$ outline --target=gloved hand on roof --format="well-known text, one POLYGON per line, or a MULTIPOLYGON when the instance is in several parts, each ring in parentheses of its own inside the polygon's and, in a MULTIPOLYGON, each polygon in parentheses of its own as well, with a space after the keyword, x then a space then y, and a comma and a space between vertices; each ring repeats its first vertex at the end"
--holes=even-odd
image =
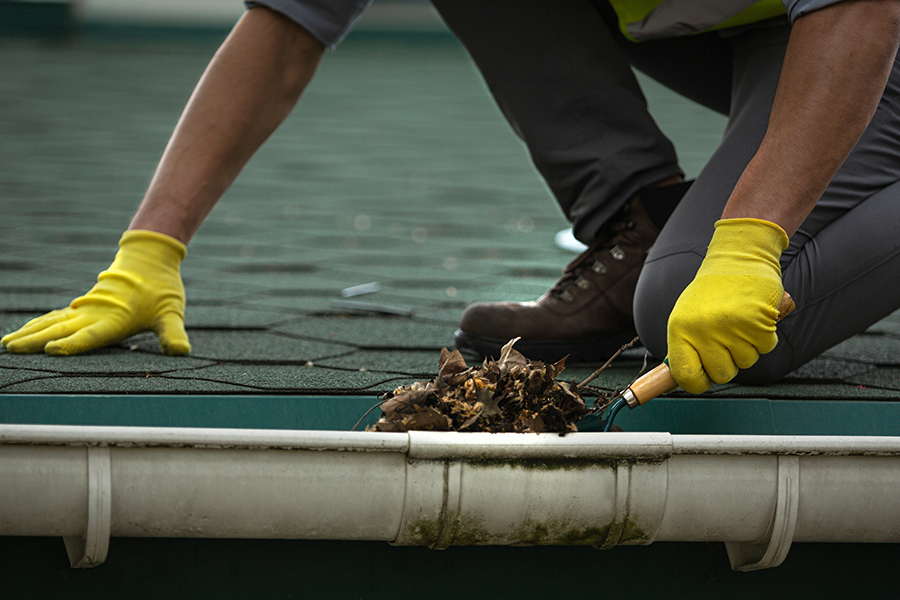
POLYGON ((170 236, 147 230, 129 230, 122 235, 118 252, 111 266, 99 274, 97 284, 86 294, 72 301, 69 307, 51 312, 29 322, 17 331, 3 337, 0 341, 11 353, 45 352, 52 355, 68 355, 79 354, 117 343, 140 332, 153 331, 158 335, 160 349, 164 354, 179 355, 190 353, 190 346, 184 326, 185 294, 179 267, 186 254, 186 246, 170 236))

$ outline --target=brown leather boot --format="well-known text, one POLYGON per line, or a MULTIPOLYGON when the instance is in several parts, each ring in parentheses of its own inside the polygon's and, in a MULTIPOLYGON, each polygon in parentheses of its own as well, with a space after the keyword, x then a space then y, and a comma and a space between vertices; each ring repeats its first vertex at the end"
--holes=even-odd
POLYGON ((546 293, 534 302, 475 303, 467 307, 460 320, 459 328, 455 333, 455 345, 468 360, 480 360, 485 357, 499 358, 501 347, 512 338, 521 337, 515 348, 528 358, 552 363, 568 355, 571 362, 595 362, 607 360, 612 354, 636 335, 633 314, 633 301, 636 284, 648 251, 659 232, 636 194, 600 231, 596 242, 565 267, 563 277, 546 293))

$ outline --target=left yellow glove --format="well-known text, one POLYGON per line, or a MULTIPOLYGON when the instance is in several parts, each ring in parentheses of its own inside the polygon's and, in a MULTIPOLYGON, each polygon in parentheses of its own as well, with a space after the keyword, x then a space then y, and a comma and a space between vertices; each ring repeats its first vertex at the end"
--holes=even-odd
POLYGON ((160 348, 164 354, 178 355, 190 353, 190 346, 184 326, 185 292, 180 274, 180 263, 186 255, 185 245, 170 236, 146 230, 129 230, 122 235, 116 256, 110 267, 99 274, 97 284, 86 294, 72 301, 69 307, 54 311, 30 321, 20 329, 4 337, 0 341, 10 352, 19 353, 45 352, 54 355, 78 354, 116 343, 142 331, 153 331, 158 335, 160 348))
POLYGON ((755 364, 760 355, 772 351, 777 344, 776 326, 783 289, 779 260, 781 254, 788 246, 788 235, 777 224, 757 219, 741 218, 718 221, 706 256, 695 278, 678 299, 668 321, 668 362, 675 381, 688 392, 698 394, 709 388, 712 383, 726 383, 735 377, 739 371, 755 364))

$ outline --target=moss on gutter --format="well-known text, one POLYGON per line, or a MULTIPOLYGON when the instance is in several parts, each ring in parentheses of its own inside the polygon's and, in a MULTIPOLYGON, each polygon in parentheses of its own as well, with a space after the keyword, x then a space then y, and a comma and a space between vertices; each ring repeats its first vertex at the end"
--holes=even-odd
MULTIPOLYGON (((440 548, 452 545, 461 546, 506 544, 511 545, 584 545, 600 547, 609 547, 621 544, 637 545, 650 544, 652 536, 633 520, 626 517, 624 523, 592 523, 588 526, 580 526, 568 518, 542 519, 528 518, 506 531, 490 530, 478 516, 446 512, 442 516, 421 519, 406 526, 406 531, 400 537, 412 544, 440 548)), ((467 458, 464 464, 467 469, 507 469, 529 471, 574 471, 603 470, 616 471, 619 460, 613 459, 609 460, 561 458, 520 458, 490 459, 486 458, 467 458)), ((656 463, 660 461, 644 460, 630 461, 634 463, 656 463)))
MULTIPOLYGON (((458 517, 454 515, 445 521, 439 518, 433 519, 421 519, 408 527, 409 537, 413 545, 418 545, 441 548, 452 545, 461 546, 494 545, 500 544, 519 545, 528 545, 601 546, 605 545, 610 534, 611 524, 583 528, 573 527, 569 521, 561 520, 537 521, 529 518, 510 533, 492 533, 484 527, 480 520, 470 516, 458 517), (445 531, 449 527, 453 532, 445 531)), ((626 520, 616 544, 628 543, 637 545, 650 543, 649 534, 631 520, 626 520)))

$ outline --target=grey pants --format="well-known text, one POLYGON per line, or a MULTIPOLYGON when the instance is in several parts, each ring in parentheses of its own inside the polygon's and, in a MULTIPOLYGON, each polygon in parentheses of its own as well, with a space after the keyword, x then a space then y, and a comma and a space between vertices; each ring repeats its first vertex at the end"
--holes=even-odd
MULTIPOLYGON (((470 53, 504 115, 527 146, 532 158, 582 242, 590 243, 601 226, 636 192, 652 183, 681 172, 673 146, 652 120, 631 67, 637 68, 677 92, 730 117, 723 140, 662 231, 650 253, 639 282, 635 300, 636 326, 644 344, 656 358, 666 355, 666 321, 677 298, 696 273, 728 197, 764 135, 790 30, 788 22, 776 20, 737 30, 643 43, 629 43, 617 32, 611 10, 604 0, 434 0, 434 5, 470 53)), ((784 285, 796 301, 797 309, 779 325, 779 346, 736 379, 745 383, 770 383, 900 308, 900 67, 896 62, 886 92, 867 131, 782 256, 784 285)))

